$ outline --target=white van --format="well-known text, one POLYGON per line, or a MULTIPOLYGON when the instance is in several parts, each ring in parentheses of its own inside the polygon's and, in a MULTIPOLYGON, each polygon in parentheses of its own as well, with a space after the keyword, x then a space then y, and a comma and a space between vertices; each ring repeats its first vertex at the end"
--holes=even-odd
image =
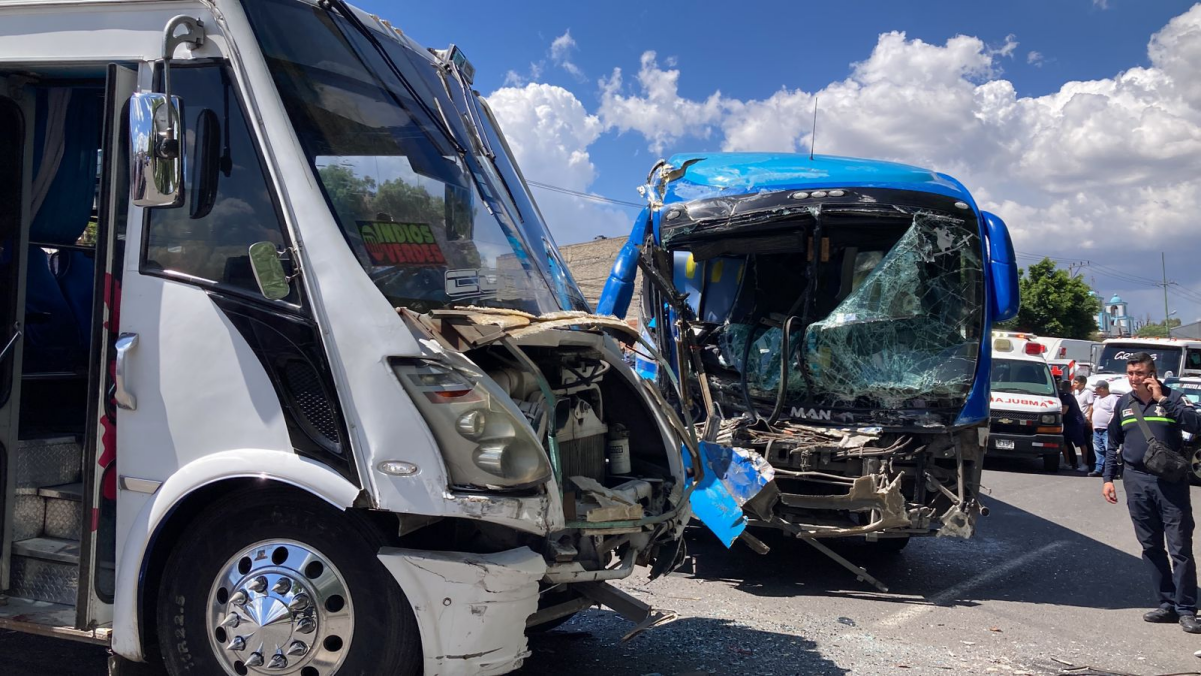
POLYGON ((0 628, 110 644, 116 671, 159 653, 169 674, 501 674, 518 668, 529 654, 524 632, 601 602, 646 628, 662 618, 642 602, 608 585, 644 565, 657 577, 680 563, 691 485, 686 485, 681 447, 702 471, 690 425, 624 364, 617 340, 633 340, 625 323, 589 314, 487 104, 471 89, 473 68, 458 48, 430 52, 387 23, 336 0, 208 0, 202 1, 0 0, 0 487, 4 510, 0 538, 0 628), (621 463, 607 461, 606 446, 618 447, 621 463))
POLYGON ((1109 383, 1110 391, 1119 395, 1131 391, 1126 375, 1127 359, 1139 352, 1145 352, 1151 355, 1155 362, 1158 375, 1161 379, 1173 377, 1201 377, 1201 341, 1171 338, 1116 338, 1104 341, 1099 350, 1095 350, 1097 355, 1095 367, 1087 385, 1091 390, 1100 380, 1109 383))
POLYGON ((1058 472, 1063 441, 1062 405, 1057 393, 1055 381, 1046 360, 1013 348, 1017 347, 1009 338, 994 338, 991 373, 990 422, 986 443, 989 455, 1007 457, 1042 458, 1045 471, 1058 472))
POLYGON ((1047 360, 1068 360, 1073 361, 1080 365, 1092 363, 1094 347, 1102 344, 1095 341, 1076 339, 1042 337, 1037 340, 1046 347, 1045 356, 1047 360))

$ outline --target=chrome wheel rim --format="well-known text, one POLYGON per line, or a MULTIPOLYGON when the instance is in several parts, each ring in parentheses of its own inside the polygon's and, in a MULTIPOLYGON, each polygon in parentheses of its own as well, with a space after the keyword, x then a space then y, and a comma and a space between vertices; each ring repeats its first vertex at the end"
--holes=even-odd
POLYGON ((210 590, 207 607, 207 623, 210 645, 226 673, 235 676, 251 674, 297 674, 301 676, 326 676, 336 673, 349 649, 354 627, 353 604, 344 578, 326 556, 308 545, 290 540, 266 540, 248 547, 229 559, 221 569, 210 590))
POLYGON ((1194 477, 1201 480, 1201 448, 1199 448, 1193 452, 1191 463, 1191 467, 1194 477))

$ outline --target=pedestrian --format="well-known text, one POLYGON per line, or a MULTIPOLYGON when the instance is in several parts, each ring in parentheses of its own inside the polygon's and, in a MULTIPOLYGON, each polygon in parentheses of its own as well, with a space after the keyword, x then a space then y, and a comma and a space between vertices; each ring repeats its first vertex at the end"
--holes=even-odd
POLYGON ((1085 468, 1091 468, 1098 465, 1097 456, 1094 450, 1094 428, 1092 424, 1089 409, 1095 397, 1094 392, 1087 387, 1087 377, 1080 375, 1073 377, 1072 384, 1073 394, 1077 401, 1079 408, 1084 415, 1085 425, 1083 433, 1083 464, 1085 468))
POLYGON ((1083 441, 1085 425, 1085 418, 1074 396, 1072 396, 1071 385, 1066 381, 1059 381, 1058 386, 1061 403, 1063 448, 1062 452, 1070 470, 1083 470, 1077 461, 1076 448, 1083 449, 1083 441))
POLYGON ((1092 432, 1095 463, 1089 477, 1100 477, 1104 473, 1106 454, 1109 442, 1108 437, 1108 426, 1113 417, 1118 398, 1110 392, 1108 382, 1102 381, 1095 386, 1095 395, 1086 413, 1092 425, 1092 432))
POLYGON ((1188 400, 1159 382, 1153 357, 1140 351, 1128 359, 1126 369, 1131 391, 1118 399, 1109 427, 1102 493, 1107 502, 1117 504, 1113 475, 1118 446, 1125 463, 1124 484, 1128 508, 1160 606, 1142 616, 1146 622, 1178 622, 1186 633, 1201 634, 1201 626, 1196 617, 1197 580, 1192 538, 1194 523, 1187 477, 1176 481, 1152 474, 1144 464, 1150 440, 1155 440, 1180 453, 1183 446, 1182 432, 1201 433, 1201 417, 1188 400))

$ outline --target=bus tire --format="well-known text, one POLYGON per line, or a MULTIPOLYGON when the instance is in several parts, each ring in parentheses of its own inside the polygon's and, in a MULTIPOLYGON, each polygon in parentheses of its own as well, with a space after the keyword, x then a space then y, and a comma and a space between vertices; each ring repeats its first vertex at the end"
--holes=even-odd
POLYGON ((261 487, 225 495, 191 524, 187 535, 169 556, 160 585, 157 624, 159 647, 170 676, 240 675, 284 671, 305 676, 366 676, 382 673, 415 676, 422 672, 422 652, 417 624, 410 605, 400 587, 377 558, 383 537, 363 520, 313 499, 298 497, 294 491, 273 487, 261 487))

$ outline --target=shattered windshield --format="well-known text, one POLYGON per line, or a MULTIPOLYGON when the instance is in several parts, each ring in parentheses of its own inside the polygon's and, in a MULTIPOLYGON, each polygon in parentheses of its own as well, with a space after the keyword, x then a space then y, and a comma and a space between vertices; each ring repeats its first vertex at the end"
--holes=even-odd
POLYGON ((983 328, 983 280, 980 238, 968 221, 919 210, 907 221, 866 222, 852 218, 826 218, 821 247, 796 237, 802 250, 811 246, 821 262, 808 271, 813 262, 807 251, 754 254, 746 258, 748 279, 734 307, 730 323, 716 331, 723 365, 742 374, 752 398, 774 400, 779 389, 786 317, 804 315, 806 306, 816 320, 799 330, 794 320, 789 337, 786 400, 792 404, 810 402, 841 408, 959 408, 972 388, 983 328))
POLYGON ((1057 396, 1055 385, 1046 363, 1032 360, 1018 360, 1002 358, 993 358, 991 370, 991 390, 995 392, 1037 395, 1052 397, 1057 396))
POLYGON ((1161 347, 1145 345, 1134 345, 1106 344, 1103 348, 1099 361, 1097 373, 1126 374, 1127 360, 1136 354, 1142 352, 1150 354, 1156 365, 1156 370, 1161 375, 1168 371, 1177 371, 1181 361, 1182 349, 1178 347, 1161 347))
POLYGON ((245 4, 292 124, 349 246, 377 287, 392 304, 422 312, 447 306, 470 305, 510 308, 541 314, 570 308, 578 289, 564 294, 564 279, 551 275, 543 242, 528 236, 507 187, 472 135, 435 66, 422 56, 407 54, 408 48, 381 34, 380 41, 405 79, 399 80, 371 43, 337 14, 291 0, 256 0, 245 4))

